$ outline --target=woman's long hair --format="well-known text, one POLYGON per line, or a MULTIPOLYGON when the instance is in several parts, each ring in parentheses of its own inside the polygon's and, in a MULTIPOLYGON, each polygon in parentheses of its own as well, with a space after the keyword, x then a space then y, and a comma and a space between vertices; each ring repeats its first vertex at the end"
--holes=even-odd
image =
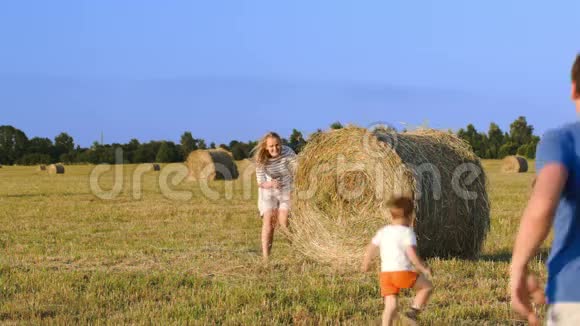
POLYGON ((282 143, 281 137, 277 133, 273 132, 269 132, 263 136, 256 146, 252 151, 254 160, 257 165, 262 166, 266 164, 269 158, 271 157, 266 147, 267 143, 267 139, 272 138, 277 138, 281 145, 282 143))

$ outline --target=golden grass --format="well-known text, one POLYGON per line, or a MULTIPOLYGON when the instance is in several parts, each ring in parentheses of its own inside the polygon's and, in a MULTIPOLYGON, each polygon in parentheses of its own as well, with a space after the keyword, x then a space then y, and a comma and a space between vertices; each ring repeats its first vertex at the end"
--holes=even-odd
MULTIPOLYGON (((233 200, 211 200, 204 197, 196 183, 182 183, 174 189, 192 191, 193 199, 183 202, 167 199, 160 191, 157 173, 149 172, 143 176, 143 196, 141 200, 133 200, 131 185, 132 174, 136 166, 127 165, 123 167, 125 181, 122 193, 115 200, 101 200, 90 193, 88 177, 91 166, 68 166, 64 176, 39 175, 28 167, 3 166, 0 175, 0 324, 223 324, 227 325, 272 324, 342 324, 365 325, 375 323, 380 317, 382 307, 375 273, 364 274, 340 271, 314 262, 295 252, 287 240, 276 235, 271 263, 266 266, 260 264, 260 220, 257 216, 255 183, 250 198, 245 196, 241 179, 234 181, 233 200)), ((428 261, 435 271, 436 292, 423 317, 423 325, 514 325, 517 317, 510 312, 507 288, 509 257, 519 219, 529 192, 534 173, 506 175, 500 173, 501 161, 486 161, 491 207, 491 228, 478 261, 455 259, 433 259, 428 261)), ((531 268, 545 278, 542 253, 534 261, 531 268)), ((210 182, 210 187, 223 194, 229 181, 210 182)), ((113 184, 112 172, 105 175, 99 184, 106 189, 113 184)), ((410 296, 407 292, 402 298, 402 305, 409 305, 410 296)))

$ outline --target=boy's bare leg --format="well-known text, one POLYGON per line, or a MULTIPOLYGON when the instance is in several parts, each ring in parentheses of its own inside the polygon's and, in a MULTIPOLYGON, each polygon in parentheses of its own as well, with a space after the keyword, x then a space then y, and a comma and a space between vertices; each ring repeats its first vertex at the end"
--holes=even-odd
POLYGON ((418 310, 422 310, 428 301, 431 295, 433 288, 432 283, 426 278, 422 275, 420 275, 415 283, 414 288, 416 291, 416 295, 413 302, 412 308, 418 310))
POLYGON ((391 296, 386 296, 384 299, 384 303, 385 305, 382 317, 382 325, 385 326, 392 326, 396 318, 397 312, 397 308, 398 300, 396 295, 389 295, 391 296))

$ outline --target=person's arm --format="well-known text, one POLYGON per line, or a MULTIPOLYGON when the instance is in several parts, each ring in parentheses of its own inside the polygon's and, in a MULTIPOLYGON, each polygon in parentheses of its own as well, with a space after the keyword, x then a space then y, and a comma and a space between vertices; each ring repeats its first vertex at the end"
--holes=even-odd
POLYGON ((405 249, 405 253, 408 259, 419 272, 430 278, 432 273, 431 271, 420 258, 417 252, 417 242, 416 235, 410 227, 406 232, 404 240, 402 244, 405 249))
POLYGON ((432 273, 431 271, 425 264, 421 259, 417 253, 416 246, 412 245, 408 247, 407 246, 406 253, 407 256, 411 262, 420 273, 425 275, 430 278, 432 273))
POLYGON ((379 253, 382 235, 383 230, 382 229, 377 232, 377 233, 372 239, 368 246, 366 248, 361 267, 361 271, 366 273, 369 269, 370 264, 373 258, 379 253))
POLYGON ((376 245, 372 243, 370 243, 366 248, 361 268, 362 273, 363 272, 368 272, 370 264, 373 258, 378 254, 379 250, 379 246, 376 245))
POLYGON ((268 189, 272 188, 276 185, 271 181, 267 181, 266 173, 265 171, 265 167, 261 165, 256 166, 256 171, 257 183, 259 188, 268 189))
POLYGON ((530 199, 524 212, 516 239, 512 259, 512 268, 519 269, 524 268, 535 254, 541 244, 547 236, 551 227, 556 209, 558 205, 561 193, 567 180, 568 174, 567 170, 562 164, 556 163, 551 163, 544 167, 538 176, 530 199))
POLYGON ((543 167, 537 177, 532 194, 523 215, 515 242, 510 270, 510 284, 512 301, 512 305, 515 310, 523 316, 527 317, 529 321, 537 320, 533 311, 530 306, 529 291, 527 284, 527 265, 549 233, 557 206, 568 177, 568 171, 564 164, 560 163, 549 163, 543 167))

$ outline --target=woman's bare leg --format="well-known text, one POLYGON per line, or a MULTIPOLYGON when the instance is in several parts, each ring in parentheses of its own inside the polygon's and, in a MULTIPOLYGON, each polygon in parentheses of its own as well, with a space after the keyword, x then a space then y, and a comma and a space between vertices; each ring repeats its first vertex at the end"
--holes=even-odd
POLYGON ((264 212, 263 219, 262 231, 261 235, 262 247, 263 261, 267 261, 270 255, 273 238, 274 229, 273 222, 275 215, 274 216, 275 210, 267 210, 264 212))
POLYGON ((278 223, 283 233, 287 233, 289 231, 288 228, 288 221, 289 211, 286 209, 279 209, 277 219, 278 217, 278 223))

